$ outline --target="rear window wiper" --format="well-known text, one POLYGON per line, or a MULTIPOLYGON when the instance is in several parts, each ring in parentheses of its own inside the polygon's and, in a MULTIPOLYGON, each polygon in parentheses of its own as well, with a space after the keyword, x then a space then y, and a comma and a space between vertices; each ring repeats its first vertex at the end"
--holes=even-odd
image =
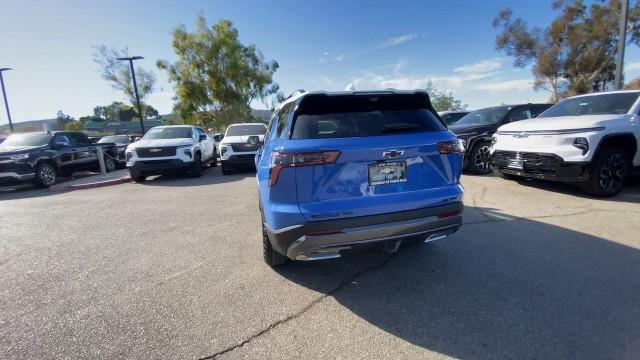
POLYGON ((419 129, 422 127, 420 126, 415 124, 407 123, 402 123, 404 124, 385 125, 382 131, 384 133, 396 132, 409 131, 419 129))

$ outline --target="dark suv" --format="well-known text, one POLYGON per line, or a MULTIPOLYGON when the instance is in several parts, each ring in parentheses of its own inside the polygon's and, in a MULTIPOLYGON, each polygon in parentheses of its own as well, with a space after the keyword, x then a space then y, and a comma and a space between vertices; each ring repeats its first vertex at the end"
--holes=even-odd
POLYGON ((33 181, 37 186, 48 187, 55 184, 58 176, 69 176, 72 172, 82 170, 99 170, 98 151, 99 147, 103 149, 105 167, 108 172, 114 170, 116 165, 117 149, 115 143, 91 144, 87 135, 81 132, 33 132, 31 133, 13 134, 0 145, 0 183, 11 183, 33 181))
POLYGON ((490 172, 490 149, 492 136, 497 130, 501 126, 508 123, 537 117, 541 113, 553 105, 551 104, 522 104, 518 105, 508 105, 485 108, 473 111, 466 115, 448 128, 457 135, 464 143, 466 149, 463 169, 476 174, 486 174, 490 172))

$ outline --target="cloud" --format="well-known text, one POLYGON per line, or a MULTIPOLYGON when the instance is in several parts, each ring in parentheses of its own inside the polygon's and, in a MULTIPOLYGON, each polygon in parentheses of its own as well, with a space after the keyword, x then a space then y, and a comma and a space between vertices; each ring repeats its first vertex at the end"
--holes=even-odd
POLYGON ((507 92, 514 91, 521 92, 531 90, 532 86, 532 79, 518 79, 514 80, 510 80, 478 85, 474 87, 475 89, 488 91, 493 93, 500 92, 507 92))
POLYGON ((388 39, 379 44, 374 47, 376 49, 382 49, 402 44, 412 40, 416 39, 420 36, 419 35, 415 33, 409 33, 411 34, 407 34, 394 37, 388 39))
POLYGON ((486 59, 475 63, 463 65, 458 67, 454 69, 454 72, 468 74, 483 74, 493 72, 501 68, 504 62, 504 60, 500 58, 495 58, 491 59, 486 59))
POLYGON ((333 61, 340 62, 344 60, 345 56, 346 55, 342 54, 337 56, 332 59, 333 61))

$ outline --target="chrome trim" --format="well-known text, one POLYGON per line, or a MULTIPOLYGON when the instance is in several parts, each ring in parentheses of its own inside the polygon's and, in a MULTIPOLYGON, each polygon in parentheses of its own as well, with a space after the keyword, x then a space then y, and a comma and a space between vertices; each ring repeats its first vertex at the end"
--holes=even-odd
POLYGON ((26 180, 30 180, 34 178, 35 178, 35 173, 25 174, 19 174, 15 172, 3 172, 5 173, 0 173, 0 178, 11 178, 15 180, 21 181, 26 180))
POLYGON ((500 135, 511 135, 523 137, 526 137, 530 135, 556 135, 569 134, 589 132, 597 131, 601 131, 605 129, 605 127, 594 127, 590 128, 579 128, 575 129, 555 130, 544 130, 522 131, 498 131, 497 134, 500 135))
POLYGON ((323 235, 304 235, 298 239, 287 248, 287 257, 297 259, 302 256, 315 257, 314 254, 331 253, 339 253, 339 251, 348 249, 355 245, 358 245, 381 241, 400 239, 426 234, 432 233, 438 236, 448 235, 456 231, 462 225, 458 224, 454 224, 432 229, 426 229, 410 232, 405 231, 431 223, 438 217, 428 217, 419 219, 409 220, 383 224, 343 229, 343 232, 323 235), (312 245, 309 249, 303 250, 303 254, 296 254, 299 247, 304 243, 308 241, 312 243, 315 241, 322 240, 316 246, 312 245))

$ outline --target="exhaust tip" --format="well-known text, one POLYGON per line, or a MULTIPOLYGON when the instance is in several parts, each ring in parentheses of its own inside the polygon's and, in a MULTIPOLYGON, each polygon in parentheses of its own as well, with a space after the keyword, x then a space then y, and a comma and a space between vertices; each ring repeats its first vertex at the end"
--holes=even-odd
POLYGON ((448 237, 448 235, 436 234, 429 236, 424 242, 426 243, 433 242, 435 241, 444 239, 448 237))

